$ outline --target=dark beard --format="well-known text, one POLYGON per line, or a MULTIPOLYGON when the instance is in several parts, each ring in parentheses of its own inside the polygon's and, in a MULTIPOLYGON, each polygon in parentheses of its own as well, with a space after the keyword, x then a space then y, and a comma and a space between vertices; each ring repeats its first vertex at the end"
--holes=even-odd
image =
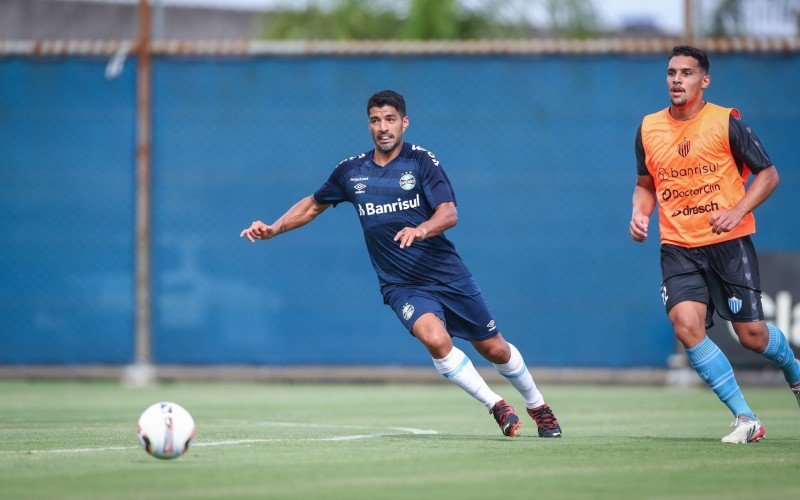
POLYGON ((390 153, 396 149, 399 145, 401 141, 397 140, 395 143, 390 146, 381 146, 376 140, 375 144, 376 146, 381 152, 386 153, 390 153))

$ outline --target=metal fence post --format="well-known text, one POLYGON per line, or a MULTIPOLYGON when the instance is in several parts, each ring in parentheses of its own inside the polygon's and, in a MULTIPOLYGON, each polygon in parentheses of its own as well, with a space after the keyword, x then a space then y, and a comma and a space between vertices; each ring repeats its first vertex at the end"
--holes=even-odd
POLYGON ((134 364, 127 367, 121 381, 127 385, 142 386, 151 384, 155 379, 155 370, 152 364, 152 346, 151 255, 151 122, 152 91, 150 40, 150 8, 148 0, 139 0, 139 38, 137 50, 137 79, 136 134, 137 138, 136 151, 136 181, 135 288, 135 341, 134 364))

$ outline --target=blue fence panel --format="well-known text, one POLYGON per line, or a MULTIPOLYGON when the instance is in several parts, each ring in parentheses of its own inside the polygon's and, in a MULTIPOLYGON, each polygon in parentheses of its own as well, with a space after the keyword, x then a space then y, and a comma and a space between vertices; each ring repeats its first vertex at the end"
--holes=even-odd
MULTIPOLYGON (((311 225, 267 242, 247 243, 237 236, 254 218, 272 222, 295 202, 318 188, 341 159, 371 149, 365 110, 366 98, 377 89, 394 88, 406 96, 411 124, 406 139, 434 151, 455 186, 461 222, 449 234, 478 281, 505 336, 520 348, 530 366, 663 367, 675 344, 659 298, 658 236, 641 246, 630 241, 627 230, 635 171, 632 140, 643 115, 666 107, 666 56, 612 56, 580 57, 365 57, 159 58, 154 65, 153 224, 154 358, 158 363, 349 364, 429 364, 428 356, 383 304, 352 205, 330 209, 311 225)), ((133 295, 133 249, 134 88, 132 67, 116 80, 103 81, 101 64, 82 60, 37 61, 0 59, 0 78, 20 83, 0 89, 0 156, 3 251, 0 363, 130 361, 133 295)), ((800 88, 800 55, 712 55, 712 85, 706 97, 717 104, 738 107, 760 136, 781 172, 782 187, 758 211, 757 247, 775 251, 800 251, 798 229, 786 224, 787 214, 800 212, 800 173, 792 167, 800 108, 793 106, 800 88), (771 86, 742 86, 743 74, 770 74, 771 86)))
MULTIPOLYGON (((235 61, 161 60, 156 67, 156 298, 156 359, 162 362, 225 363, 428 364, 428 356, 382 304, 353 209, 348 204, 327 212, 308 227, 252 246, 237 238, 239 231, 257 217, 270 223, 296 201, 317 189, 340 159, 371 148, 364 103, 372 91, 394 87, 406 96, 411 125, 406 138, 435 152, 452 180, 459 199, 460 225, 449 233, 484 291, 505 335, 521 349, 532 366, 663 366, 674 344, 660 301, 657 240, 636 246, 626 233, 635 168, 632 139, 643 114, 666 107, 665 57, 610 56, 606 57, 452 57, 274 58, 235 61)), ((715 79, 737 82, 742 67, 756 60, 783 85, 762 97, 781 102, 797 90, 797 58, 766 60, 750 56, 715 57, 715 79)), ((739 103, 776 158, 790 158, 791 138, 776 117, 797 118, 798 111, 775 103, 776 113, 750 113, 739 103)), ((767 220, 796 203, 789 194, 799 179, 787 171, 781 192, 761 211, 767 220)), ((725 105, 761 99, 737 84, 709 90, 709 98, 725 105)), ((797 232, 769 231, 764 240, 770 248, 797 249, 797 232)))
POLYGON ((0 60, 0 164, 0 333, 0 363, 126 363, 132 361, 133 299, 133 210, 135 153, 134 120, 135 72, 128 66, 119 78, 108 80, 104 77, 105 61, 72 58, 42 60, 13 58, 0 60))

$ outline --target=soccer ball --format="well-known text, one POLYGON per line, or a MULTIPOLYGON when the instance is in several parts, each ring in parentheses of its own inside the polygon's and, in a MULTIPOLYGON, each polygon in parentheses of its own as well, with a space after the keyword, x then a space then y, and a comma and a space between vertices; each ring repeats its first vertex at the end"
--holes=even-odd
POLYGON ((170 402, 161 402, 152 405, 143 412, 138 421, 137 434, 142 445, 149 454, 157 458, 166 459, 176 458, 186 452, 195 435, 195 425, 192 416, 180 405, 170 402))

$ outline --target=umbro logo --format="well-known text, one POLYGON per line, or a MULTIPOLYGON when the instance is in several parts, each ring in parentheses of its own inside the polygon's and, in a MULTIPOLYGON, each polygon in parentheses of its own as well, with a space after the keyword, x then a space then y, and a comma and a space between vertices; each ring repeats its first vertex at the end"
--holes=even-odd
POLYGON ((359 191, 360 191, 364 190, 367 186, 361 183, 359 183, 354 186, 354 188, 359 191))

